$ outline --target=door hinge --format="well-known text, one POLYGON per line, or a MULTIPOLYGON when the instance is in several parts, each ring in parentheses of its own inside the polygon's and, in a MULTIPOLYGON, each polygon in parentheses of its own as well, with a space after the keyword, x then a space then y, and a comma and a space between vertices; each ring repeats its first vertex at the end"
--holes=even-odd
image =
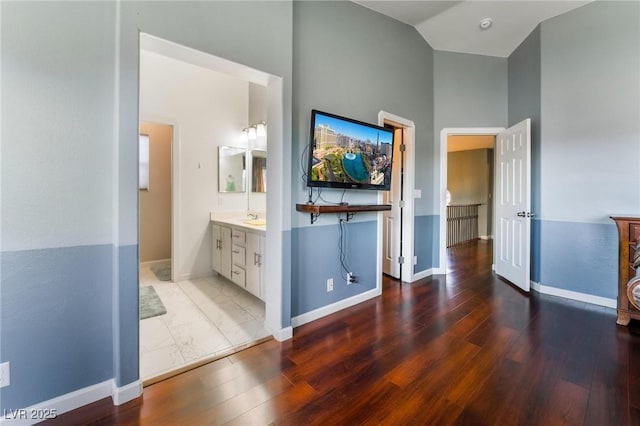
POLYGON ((405 152, 406 150, 406 145, 404 144, 402 144, 399 146, 400 152, 405 152))
POLYGON ((404 258, 405 257, 401 256, 399 257, 398 258, 398 263, 400 264, 404 264, 404 258))

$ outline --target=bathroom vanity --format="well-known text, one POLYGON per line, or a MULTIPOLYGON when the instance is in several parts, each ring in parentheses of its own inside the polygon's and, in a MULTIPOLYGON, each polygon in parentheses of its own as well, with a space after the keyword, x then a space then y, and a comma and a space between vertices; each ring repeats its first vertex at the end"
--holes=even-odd
POLYGON ((266 232, 266 221, 258 219, 217 218, 211 214, 212 242, 212 269, 218 273, 257 297, 264 300, 264 286, 263 282, 264 268, 264 251, 266 232))

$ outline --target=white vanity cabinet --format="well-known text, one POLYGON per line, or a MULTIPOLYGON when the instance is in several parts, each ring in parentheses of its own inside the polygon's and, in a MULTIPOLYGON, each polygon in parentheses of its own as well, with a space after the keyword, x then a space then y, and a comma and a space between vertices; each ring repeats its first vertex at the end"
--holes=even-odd
POLYGON ((246 232, 233 227, 231 230, 231 241, 232 239, 231 252, 232 263, 231 270, 231 280, 241 287, 246 288, 246 251, 245 247, 246 239, 246 232))
POLYGON ((246 261, 246 288, 247 290, 261 299, 264 300, 263 280, 264 246, 265 238, 259 234, 249 233, 246 236, 246 250, 247 254, 246 261))
POLYGON ((212 223, 212 235, 213 269, 230 280, 232 276, 231 270, 232 261, 231 242, 231 228, 212 223))
POLYGON ((260 231, 245 227, 219 222, 212 222, 212 231, 213 253, 212 265, 214 270, 264 301, 263 277, 265 236, 260 231))

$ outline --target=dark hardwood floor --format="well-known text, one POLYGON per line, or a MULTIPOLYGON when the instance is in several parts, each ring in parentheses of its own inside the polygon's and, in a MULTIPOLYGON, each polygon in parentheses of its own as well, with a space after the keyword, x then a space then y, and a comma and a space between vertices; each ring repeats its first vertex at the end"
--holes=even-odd
POLYGON ((523 294, 491 273, 491 243, 479 241, 449 249, 449 275, 427 278, 410 286, 385 277, 383 296, 295 329, 293 340, 282 342, 270 341, 146 388, 142 397, 116 408, 108 398, 59 417, 47 424, 111 424, 188 425, 211 424, 255 425, 271 424, 298 425, 408 424, 531 425, 619 425, 640 424, 640 327, 633 321, 630 328, 617 326, 613 310, 538 294, 523 294))

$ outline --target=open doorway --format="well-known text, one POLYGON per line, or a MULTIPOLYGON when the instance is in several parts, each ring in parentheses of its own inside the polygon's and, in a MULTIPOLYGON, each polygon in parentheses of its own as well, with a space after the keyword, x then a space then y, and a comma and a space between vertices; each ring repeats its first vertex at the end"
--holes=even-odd
POLYGON ((140 126, 139 173, 139 251, 141 282, 154 280, 167 281, 172 281, 172 176, 172 153, 173 125, 141 121, 140 126))
POLYGON ((391 187, 390 191, 379 193, 378 202, 392 205, 391 211, 378 214, 378 253, 377 290, 380 294, 382 290, 382 277, 383 273, 406 282, 412 282, 416 279, 414 272, 415 259, 414 254, 414 201, 415 193, 414 189, 415 181, 415 124, 410 120, 381 110, 378 116, 378 125, 394 128, 394 148, 391 187))
POLYGON ((447 223, 446 228, 447 248, 479 239, 484 240, 492 240, 493 224, 493 188, 495 135, 452 135, 448 137, 447 157, 447 198, 446 215, 447 223))
POLYGON ((531 193, 530 160, 531 156, 531 119, 526 119, 509 128, 468 128, 456 129, 446 128, 441 131, 440 156, 441 160, 440 167, 440 268, 446 275, 446 246, 447 238, 446 219, 448 141, 451 135, 492 135, 496 137, 494 155, 495 171, 493 205, 493 231, 495 235, 493 247, 493 263, 496 273, 523 290, 529 292, 530 282, 530 240, 531 218, 534 213, 530 211, 531 193))
POLYGON ((487 167, 485 173, 489 179, 488 173, 491 173, 492 187, 486 191, 486 204, 484 209, 479 209, 483 203, 482 187, 486 181, 482 176, 480 181, 476 181, 473 174, 468 173, 469 161, 475 162, 491 160, 494 164, 495 137, 505 128, 445 128, 440 133, 440 222, 439 253, 440 273, 447 274, 447 248, 451 245, 465 239, 471 235, 488 238, 493 236, 495 230, 494 219, 495 204, 493 176, 495 172, 487 167), (458 164, 462 170, 454 170, 453 173, 459 174, 464 169, 464 175, 460 177, 459 188, 455 196, 449 189, 449 172, 450 154, 461 159, 463 164, 458 164), (452 238, 448 238, 451 230, 455 234, 457 224, 449 225, 448 215, 458 215, 466 227, 475 223, 476 228, 470 232, 465 231, 452 238), (452 208, 448 206, 457 204, 462 205, 473 205, 468 207, 452 208), (481 231, 479 226, 482 221, 486 227, 486 235, 481 231), (480 210, 484 210, 483 219, 479 217, 480 210), (472 153, 468 154, 455 154, 468 151, 472 153), (490 219, 491 224, 487 223, 490 219))
POLYGON ((281 329, 281 251, 268 248, 281 245, 281 208, 274 210, 274 204, 281 196, 282 173, 277 169, 266 178, 267 150, 270 163, 282 164, 282 145, 278 137, 282 135, 282 83, 280 79, 213 56, 146 35, 141 33, 140 54, 140 119, 173 124, 173 146, 172 239, 170 281, 161 281, 152 271, 147 276, 153 282, 145 282, 145 268, 141 267, 141 296, 145 287, 154 287, 161 313, 146 318, 141 297, 140 348, 140 376, 145 385, 218 358, 256 343, 271 335, 287 339, 287 331, 281 329), (248 212, 257 213, 262 221, 260 251, 266 256, 252 256, 251 239, 248 232, 242 259, 236 255, 241 243, 234 239, 234 265, 245 268, 249 277, 249 267, 259 263, 260 271, 256 274, 265 285, 261 292, 250 292, 214 270, 212 263, 213 250, 212 213, 239 219, 231 227, 245 226, 248 212), (248 181, 237 185, 236 191, 220 190, 219 173, 223 164, 220 150, 228 147, 241 150, 241 173, 248 181), (257 138, 242 138, 252 125, 257 138), (267 147, 267 139, 275 141, 267 147))

